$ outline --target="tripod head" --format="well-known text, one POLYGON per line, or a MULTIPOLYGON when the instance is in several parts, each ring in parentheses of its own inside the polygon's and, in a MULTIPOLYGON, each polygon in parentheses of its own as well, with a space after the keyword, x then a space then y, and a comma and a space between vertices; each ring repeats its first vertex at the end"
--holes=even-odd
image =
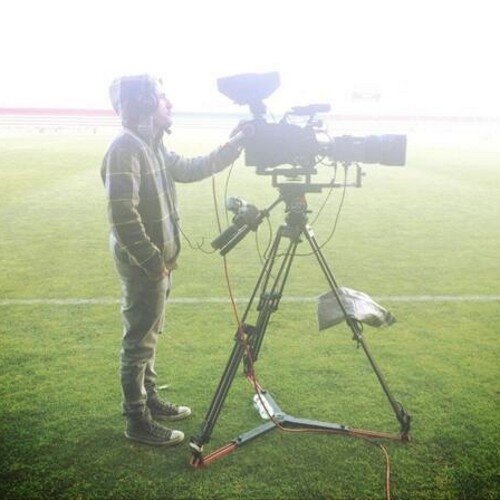
MULTIPOLYGON (((355 164, 355 178, 350 182, 345 181, 341 183, 336 181, 334 177, 330 182, 322 183, 312 183, 313 171, 291 182, 289 178, 285 177, 285 181, 281 180, 280 175, 288 176, 287 172, 275 171, 272 175, 272 185, 277 188, 280 194, 277 200, 271 204, 268 208, 260 210, 254 205, 249 204, 240 198, 229 198, 226 203, 226 208, 234 214, 232 224, 211 242, 212 247, 224 256, 233 248, 251 231, 256 231, 261 223, 275 206, 282 202, 286 205, 285 211, 288 215, 286 221, 290 225, 296 224, 290 221, 296 217, 298 221, 304 218, 307 222, 307 203, 305 195, 309 193, 321 193, 324 188, 328 189, 354 187, 361 187, 364 173, 360 166, 355 164)), ((347 177, 348 170, 353 164, 346 162, 343 165, 347 177)))
POLYGON ((226 208, 235 214, 231 225, 212 241, 211 245, 215 250, 219 250, 221 255, 224 256, 238 244, 251 231, 256 231, 264 219, 268 217, 271 210, 279 204, 283 202, 286 206, 285 211, 288 214, 286 220, 287 225, 291 226, 300 225, 301 227, 307 223, 307 206, 306 193, 311 192, 321 192, 323 187, 337 187, 341 186, 332 183, 323 185, 303 183, 293 184, 287 182, 277 186, 280 194, 278 198, 267 208, 260 210, 254 205, 249 204, 240 198, 229 198, 226 203, 226 208))

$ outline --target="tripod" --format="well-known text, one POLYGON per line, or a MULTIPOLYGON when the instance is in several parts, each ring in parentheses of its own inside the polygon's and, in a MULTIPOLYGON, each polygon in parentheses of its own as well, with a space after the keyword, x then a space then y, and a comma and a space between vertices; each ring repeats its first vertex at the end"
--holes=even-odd
MULTIPOLYGON (((275 206, 281 201, 285 202, 287 215, 284 224, 280 226, 275 237, 235 336, 235 344, 204 420, 199 433, 189 441, 192 453, 191 465, 198 467, 209 464, 259 436, 276 428, 290 429, 295 428, 320 431, 353 436, 391 439, 405 442, 409 440, 411 416, 393 396, 363 336, 360 324, 354 317, 349 316, 339 294, 339 287, 333 273, 320 249, 311 227, 307 224, 307 205, 305 193, 313 190, 302 184, 283 184, 280 188, 280 197, 271 207, 275 206), (400 434, 392 434, 348 428, 344 425, 294 417, 283 412, 271 395, 256 383, 253 373, 253 365, 257 360, 271 316, 278 308, 298 246, 304 237, 307 241, 323 273, 343 312, 345 320, 353 335, 353 339, 362 347, 390 404, 400 425, 400 434), (239 366, 242 360, 245 374, 256 390, 258 401, 270 420, 249 431, 238 436, 226 445, 208 455, 203 456, 203 445, 209 441, 214 428, 239 366), (284 240, 289 240, 280 265, 276 264, 280 249, 284 240), (255 324, 251 325, 247 321, 256 304, 255 310, 258 314, 255 324)), ((268 209, 260 213, 257 219, 258 224, 268 213, 268 209)), ((238 242, 244 235, 239 234, 235 238, 238 242)), ((252 228, 245 228, 243 232, 247 233, 252 228)))

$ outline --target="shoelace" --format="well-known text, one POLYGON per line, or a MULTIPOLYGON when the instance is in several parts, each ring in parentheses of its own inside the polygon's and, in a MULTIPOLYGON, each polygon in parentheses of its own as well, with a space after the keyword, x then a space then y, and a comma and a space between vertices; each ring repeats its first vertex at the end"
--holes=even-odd
POLYGON ((175 415, 178 411, 178 406, 174 404, 170 403, 168 403, 158 400, 153 400, 150 405, 156 409, 157 409, 169 412, 175 415))
POLYGON ((164 427, 160 425, 153 421, 152 421, 148 423, 148 427, 151 434, 158 437, 163 437, 167 434, 168 434, 170 438, 171 432, 171 430, 164 427))

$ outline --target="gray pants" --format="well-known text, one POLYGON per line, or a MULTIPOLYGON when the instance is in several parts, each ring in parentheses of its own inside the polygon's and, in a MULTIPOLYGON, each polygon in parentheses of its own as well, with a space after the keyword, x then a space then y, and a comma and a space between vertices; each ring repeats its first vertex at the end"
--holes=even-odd
POLYGON ((123 410, 126 417, 133 417, 143 415, 147 398, 156 394, 156 373, 154 368, 156 347, 159 335, 163 328, 165 303, 170 291, 171 283, 170 277, 157 281, 151 281, 139 267, 131 263, 126 253, 121 250, 112 237, 111 246, 115 260, 116 268, 120 279, 122 292, 122 305, 121 310, 124 329, 120 357, 120 372, 123 395, 123 410))

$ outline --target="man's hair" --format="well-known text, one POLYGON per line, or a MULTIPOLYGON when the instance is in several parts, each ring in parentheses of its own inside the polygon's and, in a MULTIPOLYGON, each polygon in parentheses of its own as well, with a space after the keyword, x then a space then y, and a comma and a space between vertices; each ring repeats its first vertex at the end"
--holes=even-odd
POLYGON ((115 112, 120 116, 123 124, 137 123, 150 116, 157 110, 158 102, 156 95, 156 85, 161 82, 148 74, 142 74, 140 75, 123 76, 115 79, 111 84, 109 90, 109 96, 115 112))

